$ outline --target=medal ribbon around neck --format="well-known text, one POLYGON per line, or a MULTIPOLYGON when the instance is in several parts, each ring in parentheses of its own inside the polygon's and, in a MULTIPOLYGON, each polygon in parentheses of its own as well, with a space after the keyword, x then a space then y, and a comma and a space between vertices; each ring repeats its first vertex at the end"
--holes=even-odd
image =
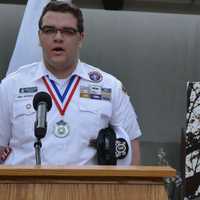
POLYGON ((80 81, 80 77, 75 75, 73 75, 70 79, 62 96, 54 81, 49 79, 49 77, 48 76, 44 77, 42 77, 44 83, 52 98, 58 110, 61 115, 62 116, 63 116, 73 96, 80 81))

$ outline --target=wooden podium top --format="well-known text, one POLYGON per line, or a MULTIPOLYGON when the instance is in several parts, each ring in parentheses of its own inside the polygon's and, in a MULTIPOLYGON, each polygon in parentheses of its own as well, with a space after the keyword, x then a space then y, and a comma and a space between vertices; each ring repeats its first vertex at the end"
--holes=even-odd
POLYGON ((176 170, 168 166, 16 166, 0 165, 0 177, 14 177, 12 176, 19 177, 55 177, 100 177, 119 177, 117 178, 124 177, 129 177, 144 178, 142 177, 151 178, 155 178, 174 177, 176 174, 176 170))
POLYGON ((173 168, 169 167, 151 166, 83 166, 12 166, 0 165, 0 191, 1 195, 0 199, 9 200, 16 200, 20 199, 33 200, 53 200, 57 199, 62 200, 80 200, 84 199, 91 200, 109 200, 111 199, 120 200, 124 199, 129 200, 135 199, 140 200, 146 199, 151 200, 167 200, 168 198, 164 186, 164 182, 163 178, 166 177, 175 176, 176 172, 173 168))

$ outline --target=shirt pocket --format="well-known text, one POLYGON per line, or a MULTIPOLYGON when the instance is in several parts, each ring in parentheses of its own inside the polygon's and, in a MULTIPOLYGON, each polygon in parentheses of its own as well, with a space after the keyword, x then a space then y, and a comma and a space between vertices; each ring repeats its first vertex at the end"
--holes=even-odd
POLYGON ((86 124, 87 123, 92 124, 92 123, 97 126, 98 130, 99 129, 107 127, 112 114, 112 107, 110 102, 101 100, 85 99, 80 98, 79 107, 81 115, 85 117, 86 124))
POLYGON ((13 111, 12 128, 13 136, 16 141, 21 143, 31 141, 34 139, 34 131, 35 113, 36 113, 33 107, 32 103, 32 99, 28 100, 27 99, 25 100, 16 100, 13 105, 13 111))

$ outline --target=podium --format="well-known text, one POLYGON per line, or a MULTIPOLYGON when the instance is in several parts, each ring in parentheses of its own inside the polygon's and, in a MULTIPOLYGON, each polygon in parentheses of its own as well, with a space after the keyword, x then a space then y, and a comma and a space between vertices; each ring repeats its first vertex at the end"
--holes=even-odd
POLYGON ((0 165, 0 200, 167 200, 167 194, 165 190, 163 178, 168 177, 175 176, 176 172, 172 167, 149 166, 75 166, 12 166, 0 165))

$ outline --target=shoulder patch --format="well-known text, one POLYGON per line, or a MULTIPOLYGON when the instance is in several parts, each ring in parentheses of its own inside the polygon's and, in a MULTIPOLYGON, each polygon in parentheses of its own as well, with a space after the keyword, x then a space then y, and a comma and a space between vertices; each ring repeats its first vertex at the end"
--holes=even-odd
POLYGON ((94 82, 101 82, 103 79, 103 77, 101 73, 97 71, 91 71, 93 72, 89 72, 88 75, 91 81, 92 80, 94 82))

